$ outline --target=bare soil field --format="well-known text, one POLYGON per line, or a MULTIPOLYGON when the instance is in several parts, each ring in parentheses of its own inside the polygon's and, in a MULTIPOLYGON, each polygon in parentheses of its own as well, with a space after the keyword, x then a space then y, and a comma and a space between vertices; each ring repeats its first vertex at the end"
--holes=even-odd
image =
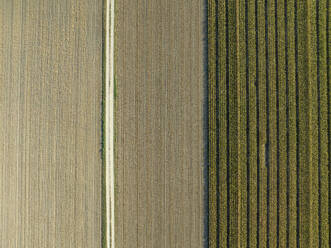
POLYGON ((173 0, 139 1, 124 0, 117 2, 115 12, 115 75, 116 85, 115 140, 116 224, 116 247, 203 247, 203 194, 203 154, 204 149, 203 132, 203 99, 204 95, 203 76, 203 1, 177 1, 173 0))
POLYGON ((101 111, 102 69, 102 1, 72 0, 56 1, 47 0, 13 1, 0 0, 0 247, 32 247, 101 247, 101 241, 101 111))

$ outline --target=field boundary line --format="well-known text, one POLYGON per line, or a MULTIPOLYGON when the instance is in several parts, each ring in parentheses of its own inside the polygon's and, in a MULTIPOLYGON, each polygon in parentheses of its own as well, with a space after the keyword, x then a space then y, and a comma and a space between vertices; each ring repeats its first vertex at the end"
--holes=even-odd
POLYGON ((114 209, 115 205, 114 203, 115 199, 114 189, 115 185, 114 180, 114 0, 106 0, 106 55, 105 53, 106 61, 106 71, 105 75, 106 93, 106 126, 105 130, 106 160, 106 226, 107 248, 115 248, 115 213, 114 209))

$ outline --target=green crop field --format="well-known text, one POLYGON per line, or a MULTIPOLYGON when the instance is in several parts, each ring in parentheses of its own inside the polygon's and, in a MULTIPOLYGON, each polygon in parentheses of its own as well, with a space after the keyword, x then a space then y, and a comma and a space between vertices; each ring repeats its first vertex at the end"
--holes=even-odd
POLYGON ((330 87, 330 0, 297 0, 242 0, 208 0, 208 144, 208 185, 209 189, 208 202, 208 233, 209 247, 329 247, 330 233, 330 87))

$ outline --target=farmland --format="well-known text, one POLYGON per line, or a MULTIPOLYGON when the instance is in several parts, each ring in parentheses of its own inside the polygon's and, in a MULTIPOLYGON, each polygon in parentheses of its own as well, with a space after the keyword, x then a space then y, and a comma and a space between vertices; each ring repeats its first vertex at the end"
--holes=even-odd
POLYGON ((188 1, 165 0, 147 1, 138 1, 124 0, 116 2, 115 53, 116 96, 115 125, 116 130, 115 153, 115 178, 116 188, 115 215, 116 247, 161 247, 203 247, 203 224, 204 217, 203 206, 203 158, 203 106, 204 96, 203 73, 203 2, 198 0, 188 1))
POLYGON ((210 247, 328 247, 330 228, 329 200, 330 184, 330 64, 329 60, 330 54, 329 1, 296 1, 292 0, 240 1, 216 1, 208 0, 208 133, 208 183, 209 187, 208 204, 208 238, 210 247))
POLYGON ((72 0, 61 1, 37 0, 23 1, 15 0, 11 1, 0 0, 0 247, 25 247, 29 248, 40 247, 101 247, 101 141, 102 44, 102 1, 72 0))

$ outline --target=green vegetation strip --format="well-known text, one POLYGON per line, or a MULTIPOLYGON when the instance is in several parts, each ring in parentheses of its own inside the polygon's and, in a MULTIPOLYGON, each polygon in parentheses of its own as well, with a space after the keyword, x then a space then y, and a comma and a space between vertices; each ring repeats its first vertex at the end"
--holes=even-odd
POLYGON ((208 0, 208 131, 209 198, 208 229, 209 247, 328 247, 330 240, 330 122, 330 61, 329 1, 299 0, 246 0, 242 1, 218 0, 208 0))

